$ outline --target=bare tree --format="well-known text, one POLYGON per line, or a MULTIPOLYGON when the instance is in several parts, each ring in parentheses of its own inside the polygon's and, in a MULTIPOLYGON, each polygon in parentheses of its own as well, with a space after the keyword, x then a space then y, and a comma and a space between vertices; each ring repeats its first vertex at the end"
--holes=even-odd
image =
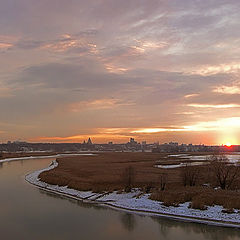
POLYGON ((181 174, 182 180, 183 185, 185 186, 189 185, 190 186, 195 186, 199 177, 199 169, 196 167, 191 166, 188 164, 186 164, 186 166, 182 168, 181 174))
POLYGON ((167 174, 166 173, 162 173, 160 176, 160 189, 161 191, 165 190, 167 182, 167 174))
POLYGON ((217 156, 218 155, 212 155, 209 160, 211 161, 210 164, 210 168, 213 174, 216 181, 222 189, 227 189, 231 188, 235 181, 238 179, 239 175, 239 168, 232 164, 229 164, 229 160, 225 155, 221 155, 217 156))
POLYGON ((154 184, 151 180, 150 183, 149 181, 145 187, 145 192, 148 193, 149 193, 154 186, 154 184))
POLYGON ((134 168, 132 166, 128 166, 130 167, 125 168, 123 175, 123 179, 125 187, 124 187, 126 192, 130 192, 133 186, 134 180, 134 168))

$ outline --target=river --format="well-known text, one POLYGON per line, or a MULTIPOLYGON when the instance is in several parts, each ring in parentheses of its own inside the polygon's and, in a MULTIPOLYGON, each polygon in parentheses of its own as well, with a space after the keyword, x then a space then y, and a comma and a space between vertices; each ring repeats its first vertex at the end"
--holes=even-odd
POLYGON ((25 175, 30 172, 43 168, 49 165, 54 158, 48 158, 44 159, 39 159, 23 160, 1 163, 0 166, 0 235, 2 240, 15 239, 26 240, 31 239, 38 240, 61 240, 80 239, 84 240, 103 239, 125 240, 128 239, 135 240, 149 239, 147 240, 164 239, 171 240, 182 239, 186 240, 190 239, 199 240, 204 239, 221 240, 240 239, 240 230, 220 227, 209 226, 201 224, 179 222, 177 221, 128 213, 112 209, 91 204, 84 204, 79 201, 68 199, 55 194, 50 194, 31 185, 25 181, 25 175))

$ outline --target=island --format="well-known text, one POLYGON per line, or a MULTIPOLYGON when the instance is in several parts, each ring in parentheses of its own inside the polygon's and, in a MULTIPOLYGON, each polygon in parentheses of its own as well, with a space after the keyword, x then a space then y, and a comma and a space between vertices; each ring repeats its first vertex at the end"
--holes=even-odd
POLYGON ((240 227, 240 197, 239 188, 240 184, 238 160, 240 155, 236 153, 226 154, 194 153, 175 154, 159 153, 123 152, 101 152, 97 153, 91 153, 72 156, 63 156, 53 161, 51 165, 45 169, 39 170, 26 176, 26 180, 39 188, 89 203, 99 204, 114 208, 146 215, 151 215, 170 218, 179 220, 195 222, 230 227, 240 227))

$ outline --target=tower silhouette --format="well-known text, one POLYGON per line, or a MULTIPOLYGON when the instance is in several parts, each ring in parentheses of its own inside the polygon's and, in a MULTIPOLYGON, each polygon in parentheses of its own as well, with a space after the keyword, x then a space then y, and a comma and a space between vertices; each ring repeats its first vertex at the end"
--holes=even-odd
POLYGON ((90 136, 87 142, 88 145, 92 145, 92 140, 91 142, 90 136))

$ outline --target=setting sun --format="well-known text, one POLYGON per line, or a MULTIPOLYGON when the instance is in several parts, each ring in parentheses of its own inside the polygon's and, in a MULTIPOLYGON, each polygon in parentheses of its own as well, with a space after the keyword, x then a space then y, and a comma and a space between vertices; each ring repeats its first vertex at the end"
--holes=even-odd
POLYGON ((228 142, 224 144, 225 146, 230 147, 233 145, 229 142, 228 142))

